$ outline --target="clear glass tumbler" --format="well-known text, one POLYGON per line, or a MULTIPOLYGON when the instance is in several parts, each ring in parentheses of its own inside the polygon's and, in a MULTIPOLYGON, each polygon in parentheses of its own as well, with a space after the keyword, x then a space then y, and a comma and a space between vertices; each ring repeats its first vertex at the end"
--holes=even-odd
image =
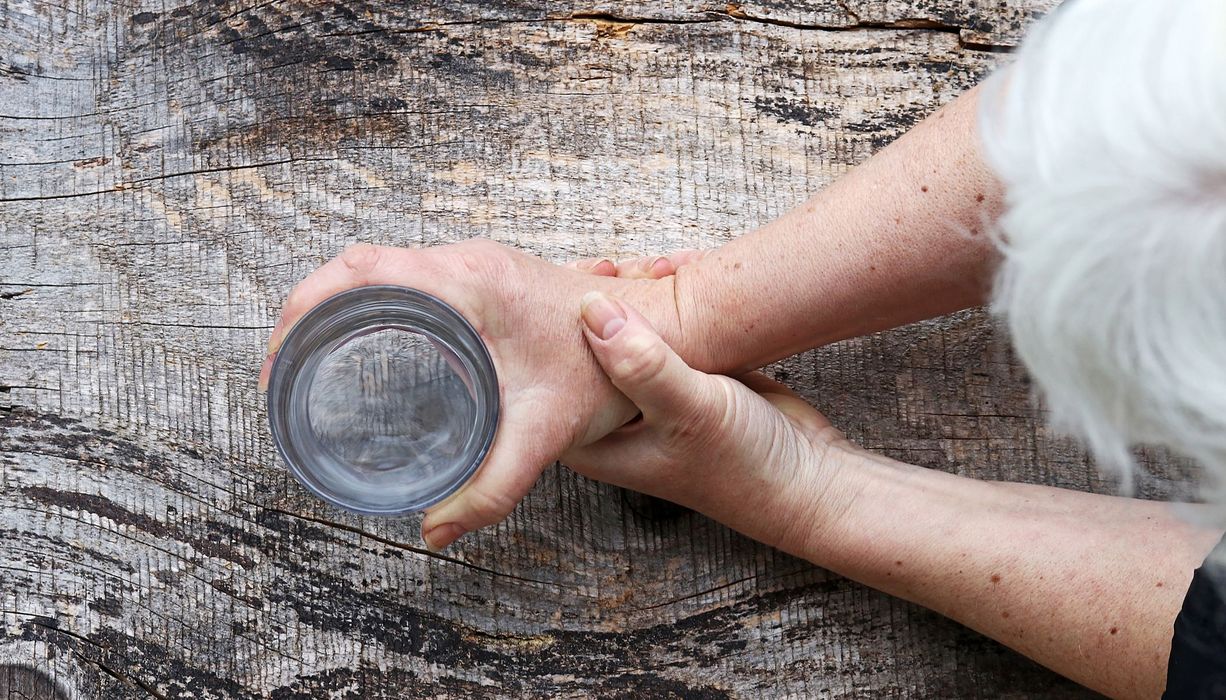
POLYGON ((493 361, 478 333, 462 315, 439 299, 417 290, 394 286, 369 286, 341 292, 311 310, 289 331, 273 363, 268 386, 268 412, 274 443, 295 477, 313 493, 335 505, 360 514, 395 516, 423 510, 457 491, 477 470, 493 443, 499 416, 499 389, 493 361))

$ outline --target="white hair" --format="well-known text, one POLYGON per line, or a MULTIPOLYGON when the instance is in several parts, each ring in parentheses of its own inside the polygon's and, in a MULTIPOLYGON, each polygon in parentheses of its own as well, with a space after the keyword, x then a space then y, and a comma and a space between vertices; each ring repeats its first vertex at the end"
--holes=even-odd
POLYGON ((1217 504, 1216 519, 1226 523, 1226 1, 1209 0, 1073 0, 1039 25, 1022 47, 1015 65, 990 80, 980 100, 980 126, 986 157, 1006 187, 1006 207, 997 231, 1004 256, 993 305, 1009 326, 1016 348, 1048 403, 1054 424, 1084 440, 1100 464, 1119 473, 1126 492, 1133 488, 1134 445, 1158 445, 1196 461, 1204 471, 1203 496, 1217 504))

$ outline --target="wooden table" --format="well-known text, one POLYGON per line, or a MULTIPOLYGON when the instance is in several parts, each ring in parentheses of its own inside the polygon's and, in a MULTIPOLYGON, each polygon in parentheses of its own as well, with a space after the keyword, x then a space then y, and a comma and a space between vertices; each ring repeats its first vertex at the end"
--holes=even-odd
MULTIPOLYGON (((1003 62, 1029 19, 1051 8, 1051 0, 773 0, 752 4, 612 1, 533 8, 527 3, 440 2, 419 7, 382 0, 6 1, 0 5, 0 660, 0 693, 55 685, 67 697, 592 697, 1075 697, 1085 692, 958 625, 742 538, 703 517, 552 468, 509 520, 438 556, 420 548, 417 522, 359 518, 325 506, 292 481, 272 451, 255 374, 281 300, 295 282, 353 241, 425 246, 475 236, 491 237, 558 261, 593 255, 618 257, 718 244, 775 217, 865 158, 1003 62)), ((1107 491, 1081 451, 1048 435, 1017 360, 982 312, 967 313, 802 354, 770 370, 810 398, 861 444, 922 465, 973 475, 1107 491)), ((1151 470, 1170 475, 1175 466, 1147 455, 1151 470)), ((1166 481, 1154 480, 1145 493, 1165 494, 1166 481)))

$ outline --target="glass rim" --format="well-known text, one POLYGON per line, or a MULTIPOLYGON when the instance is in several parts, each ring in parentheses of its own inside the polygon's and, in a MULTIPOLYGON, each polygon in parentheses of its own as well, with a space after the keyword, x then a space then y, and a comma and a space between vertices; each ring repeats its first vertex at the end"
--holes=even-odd
MULTIPOLYGON (((500 393, 493 359, 477 331, 465 317, 441 299, 420 290, 394 285, 370 285, 343 291, 328 298, 307 312, 288 332, 272 363, 266 397, 269 423, 275 447, 295 479, 316 496, 333 505, 358 514, 395 517, 419 512, 457 492, 478 470, 491 449, 497 429, 500 410, 500 393), (320 466, 329 457, 320 450, 308 450, 293 437, 303 435, 303 426, 309 419, 305 404, 315 369, 338 346, 357 336, 386 329, 419 334, 441 345, 463 365, 476 406, 474 429, 459 461, 463 465, 447 478, 445 485, 392 507, 377 507, 359 502, 321 484, 314 471, 327 471, 320 466)), ((334 463, 344 464, 341 460, 330 457, 334 463)))

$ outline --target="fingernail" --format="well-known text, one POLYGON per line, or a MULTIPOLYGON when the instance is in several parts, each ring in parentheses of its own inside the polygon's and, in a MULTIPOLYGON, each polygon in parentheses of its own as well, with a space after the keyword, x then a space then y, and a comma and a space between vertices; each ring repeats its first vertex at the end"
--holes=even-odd
POLYGON ((594 291, 586 294, 581 300, 581 314, 589 330, 603 340, 607 340, 612 337, 626 325, 627 317, 620 306, 602 293, 594 291))
POLYGON ((608 259, 601 259, 591 266, 590 270, 594 272, 603 267, 604 267, 604 273, 612 275, 616 273, 617 268, 615 263, 608 259))
POLYGON ((422 538, 429 550, 436 553, 441 551, 466 534, 466 530, 461 526, 455 523, 446 523, 434 527, 422 533, 422 538))
POLYGON ((269 379, 271 371, 271 366, 275 358, 275 355, 270 355, 265 360, 260 371, 257 385, 259 392, 265 392, 267 391, 269 379))
POLYGON ((649 264, 648 269, 653 276, 665 276, 671 273, 669 260, 664 257, 657 257, 649 264))
POLYGON ((268 354, 271 354, 277 350, 280 343, 279 335, 283 325, 283 319, 278 319, 270 334, 267 345, 267 350, 268 354))

